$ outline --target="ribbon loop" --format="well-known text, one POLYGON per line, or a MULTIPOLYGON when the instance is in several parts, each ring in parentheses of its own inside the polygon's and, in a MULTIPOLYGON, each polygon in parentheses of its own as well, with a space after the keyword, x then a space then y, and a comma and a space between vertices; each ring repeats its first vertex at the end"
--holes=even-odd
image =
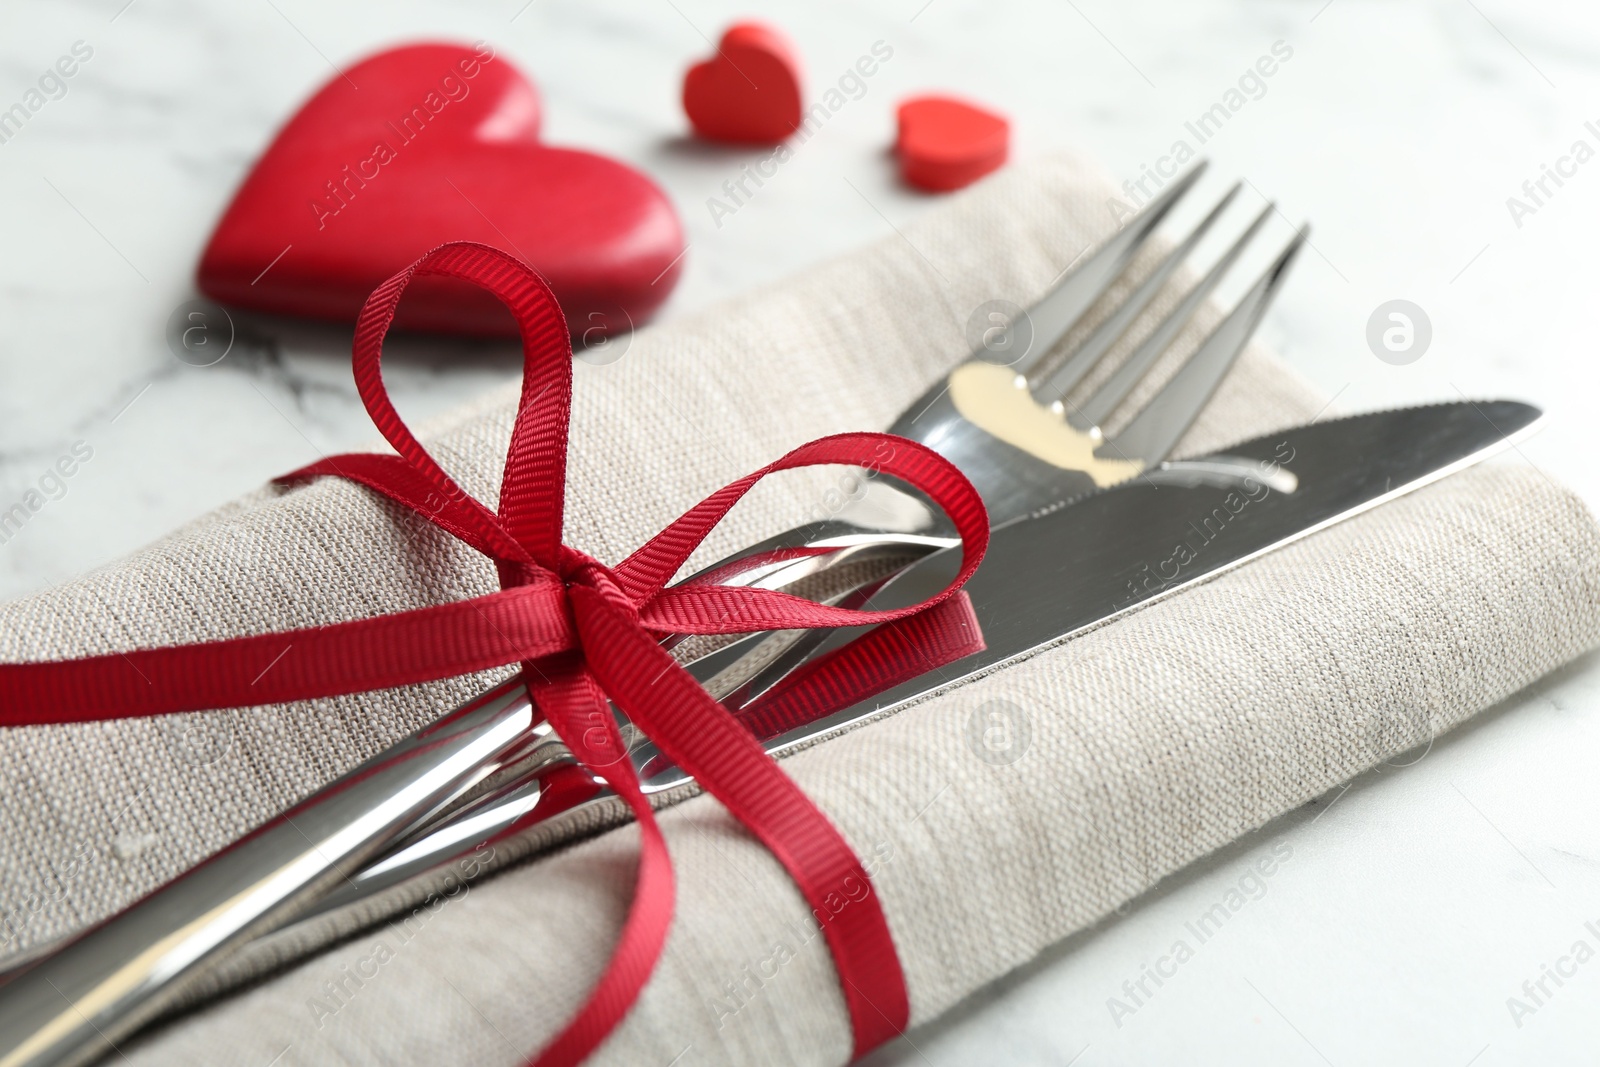
POLYGON ((358 391, 375 425, 401 456, 446 499, 458 502, 477 517, 481 531, 492 531, 497 554, 514 559, 529 559, 553 570, 559 553, 571 387, 570 341, 563 314, 546 283, 524 263, 498 249, 476 243, 456 242, 437 247, 381 285, 368 299, 358 317, 353 347, 353 367, 358 391), (499 298, 515 316, 522 337, 525 367, 522 397, 501 488, 499 523, 483 505, 465 493, 428 453, 401 420, 383 386, 380 369, 382 342, 390 327, 404 289, 418 275, 437 275, 473 282, 499 298))

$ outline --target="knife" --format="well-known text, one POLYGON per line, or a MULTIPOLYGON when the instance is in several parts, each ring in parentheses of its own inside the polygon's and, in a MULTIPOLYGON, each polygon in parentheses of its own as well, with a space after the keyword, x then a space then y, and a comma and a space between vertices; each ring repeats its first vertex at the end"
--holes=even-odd
MULTIPOLYGON (((1142 478, 993 530, 986 559, 966 585, 986 648, 819 720, 761 741, 776 757, 818 743, 976 676, 1012 662, 1497 454, 1539 430, 1540 409, 1515 401, 1453 403, 1365 414, 1300 427, 1234 446, 1226 454, 1166 464, 1142 478)), ((572 811, 540 811, 541 782, 515 784, 471 809, 461 823, 415 836, 329 893, 284 938, 317 943, 452 887, 483 843, 507 853, 487 863, 495 867, 574 835, 562 823, 609 826, 628 818, 615 798, 600 794, 572 811)), ((946 550, 909 567, 865 606, 873 611, 913 604, 946 586, 960 564, 959 550, 946 550)), ((647 790, 668 802, 698 792, 692 781, 647 744, 633 751, 647 790)), ((735 663, 761 635, 750 635, 691 667, 702 678, 735 663)), ((863 630, 839 629, 812 652, 813 659, 841 647, 863 630)), ((255 948, 281 954, 274 934, 255 948)), ((243 975, 252 971, 249 952, 240 961, 243 975)), ((565 794, 555 794, 550 806, 565 805, 565 794)))
MULTIPOLYGON (((322 945, 330 933, 352 932, 442 891, 541 847, 622 821, 619 804, 596 783, 575 783, 547 731, 516 747, 508 735, 529 730, 529 705, 519 684, 506 683, 401 744, 440 758, 431 779, 409 775, 405 800, 382 803, 404 764, 386 753, 101 925, 65 943, 0 986, 0 1067, 85 1063, 111 1049, 111 1043, 150 1019, 322 945), (464 813, 438 825, 436 815, 491 772, 515 764, 523 773, 484 793, 464 813)), ((1543 414, 1529 404, 1501 401, 1452 403, 1359 415, 1262 436, 1206 460, 1168 464, 1132 481, 995 529, 984 562, 966 585, 985 644, 984 649, 779 736, 760 738, 777 757, 822 742, 1221 573, 1501 452, 1537 430, 1543 414)), ((959 565, 958 550, 930 554, 885 585, 869 604, 874 609, 914 603, 944 586, 959 565)), ((633 752, 648 791, 667 804, 695 793, 695 783, 646 743, 633 752)), ((696 676, 723 665, 761 637, 754 635, 702 661, 696 676)), ((815 655, 843 647, 860 629, 832 634, 815 655)))

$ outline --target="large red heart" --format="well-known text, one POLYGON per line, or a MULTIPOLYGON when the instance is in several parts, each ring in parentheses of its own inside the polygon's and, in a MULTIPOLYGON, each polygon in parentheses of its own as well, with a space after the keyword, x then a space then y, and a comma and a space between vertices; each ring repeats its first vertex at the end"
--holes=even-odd
POLYGON ((896 148, 905 182, 930 191, 947 191, 963 187, 1003 165, 1008 155, 1009 123, 1001 116, 955 98, 928 95, 907 100, 898 107, 898 135, 896 148))
MULTIPOLYGON (((680 221, 665 195, 646 175, 600 155, 538 144, 541 107, 533 84, 489 47, 430 43, 379 52, 333 78, 289 121, 249 174, 216 228, 198 269, 200 290, 218 301, 268 311, 352 322, 369 292, 398 269, 445 241, 476 239, 524 258, 549 280, 574 332, 625 327, 646 317, 666 298, 677 278, 684 246, 680 221)), ((396 321, 410 328, 482 335, 516 335, 510 314, 482 289, 429 277, 408 288, 396 321)))
POLYGON ((739 23, 727 29, 714 56, 692 67, 686 74, 683 89, 683 106, 696 133, 703 138, 738 143, 774 144, 786 139, 801 123, 801 98, 799 64, 792 43, 775 29, 758 23, 739 23))

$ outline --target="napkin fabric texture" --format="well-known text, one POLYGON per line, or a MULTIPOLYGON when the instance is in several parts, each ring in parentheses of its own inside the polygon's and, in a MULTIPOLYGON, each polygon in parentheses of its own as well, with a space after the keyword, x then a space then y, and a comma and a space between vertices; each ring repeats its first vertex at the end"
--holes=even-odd
MULTIPOLYGON (((1600 641, 1600 528, 1577 498, 1526 466, 1500 463, 1473 469, 887 719, 791 757, 784 764, 869 865, 902 959, 916 1022, 927 1020, 1210 851, 1500 700, 1600 641), (1002 765, 980 758, 973 716, 996 699, 1021 708, 1029 740, 1019 760, 1002 765)), ((1116 220, 1104 178, 1071 158, 1003 171, 873 246, 770 289, 638 334, 619 363, 576 367, 566 540, 604 560, 617 560, 706 493, 822 433, 883 427, 967 352, 966 319, 989 299, 1027 305, 1116 220)), ((561 1026, 602 971, 631 894, 637 830, 629 825, 484 879, 121 1045, 131 1064, 518 1064, 561 1026)), ((207 715, 0 731, 0 953, 15 955, 111 913, 479 689, 503 672, 387 692, 207 715)), ((0 659, 64 657, 333 622, 489 592, 494 568, 463 545, 342 480, 262 490, 99 572, 0 608, 0 659)), ((595 1058, 605 1064, 840 1064, 850 1057, 849 1023, 824 942, 784 871, 708 797, 694 797, 662 817, 679 876, 679 912, 665 956, 637 1008, 595 1058)), ((1311 418, 1324 402, 1257 346, 1250 348, 1178 451, 1192 456, 1311 418)), ((469 491, 492 504, 516 401, 510 386, 425 432, 428 445, 469 491)), ((691 565, 821 514, 843 471, 787 475, 742 504, 691 565)), ((1181 357, 1218 318, 1209 308, 1177 343, 1181 357)))

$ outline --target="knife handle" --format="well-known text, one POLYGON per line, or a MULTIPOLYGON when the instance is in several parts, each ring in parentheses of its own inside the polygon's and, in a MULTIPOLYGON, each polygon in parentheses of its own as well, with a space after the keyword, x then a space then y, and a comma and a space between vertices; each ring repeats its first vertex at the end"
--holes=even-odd
POLYGON ((353 873, 470 785, 527 736, 537 714, 519 678, 510 680, 463 705, 144 898, 16 974, 0 988, 0 1067, 76 1067, 113 1050, 114 1042, 156 1016, 181 996, 185 983, 263 930, 280 925, 312 905, 322 892, 353 873))

